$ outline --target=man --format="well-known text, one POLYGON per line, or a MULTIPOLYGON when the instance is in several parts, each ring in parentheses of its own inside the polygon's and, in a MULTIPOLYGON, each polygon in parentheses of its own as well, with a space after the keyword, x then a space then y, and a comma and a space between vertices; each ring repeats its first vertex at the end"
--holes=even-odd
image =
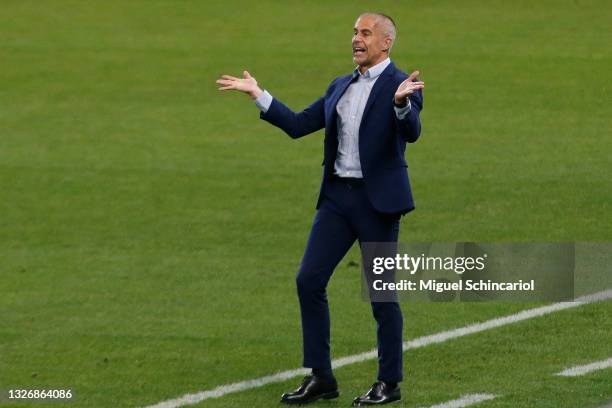
MULTIPOLYGON (((283 130, 292 138, 298 138, 325 128, 324 155, 324 169, 315 218, 296 280, 301 312, 303 336, 303 366, 312 369, 312 375, 306 376, 299 389, 282 395, 281 402, 289 404, 305 404, 320 399, 332 399, 339 395, 336 381, 332 371, 330 353, 330 324, 326 287, 335 268, 356 240, 363 242, 397 242, 400 217, 414 208, 404 154, 406 143, 415 142, 420 134, 419 112, 422 108, 422 89, 425 83, 415 80, 418 70, 409 76, 396 68, 388 57, 396 35, 396 26, 391 18, 381 13, 363 13, 356 21, 352 40, 353 62, 358 66, 352 74, 336 78, 330 85, 325 94, 302 112, 296 113, 258 86, 255 78, 245 71, 242 78, 224 75, 217 82, 220 90, 236 90, 248 94, 261 110, 260 117, 283 130)), ((380 405, 401 399, 399 383, 402 379, 402 315, 398 302, 370 302, 376 322, 379 366, 377 381, 364 396, 355 398, 353 405, 380 405)))

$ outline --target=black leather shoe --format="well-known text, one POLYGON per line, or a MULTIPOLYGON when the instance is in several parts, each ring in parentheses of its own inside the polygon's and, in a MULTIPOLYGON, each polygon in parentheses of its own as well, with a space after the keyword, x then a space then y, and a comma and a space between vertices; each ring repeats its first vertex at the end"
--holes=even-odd
POLYGON ((352 404, 353 406, 380 405, 389 403, 401 400, 401 394, 399 384, 392 388, 386 383, 382 381, 378 381, 372 385, 372 386, 365 395, 355 398, 352 404))
POLYGON ((290 404, 301 405, 310 403, 320 399, 330 399, 337 398, 339 395, 336 379, 328 380, 314 376, 310 375, 305 377, 302 383, 295 391, 283 394, 281 398, 281 403, 290 404))

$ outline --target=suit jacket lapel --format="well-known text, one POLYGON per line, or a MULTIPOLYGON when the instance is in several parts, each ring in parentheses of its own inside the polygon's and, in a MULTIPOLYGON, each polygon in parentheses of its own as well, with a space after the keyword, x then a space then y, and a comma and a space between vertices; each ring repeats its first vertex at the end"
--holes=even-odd
POLYGON ((391 62, 380 75, 380 76, 376 81, 371 91, 365 106, 360 125, 360 130, 362 124, 366 117, 368 112, 371 108, 379 91, 382 89, 389 80, 392 75, 395 68, 394 64, 391 62))
POLYGON ((339 84, 335 91, 332 95, 330 99, 329 105, 329 109, 326 110, 326 124, 330 124, 335 125, 335 115, 337 115, 336 106, 340 98, 345 92, 348 87, 351 83, 354 77, 347 77, 343 82, 339 84))

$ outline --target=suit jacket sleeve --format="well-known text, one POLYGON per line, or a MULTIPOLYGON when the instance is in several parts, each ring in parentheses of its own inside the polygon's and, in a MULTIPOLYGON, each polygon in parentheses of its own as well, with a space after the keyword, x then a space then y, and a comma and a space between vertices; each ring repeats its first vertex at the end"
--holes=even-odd
POLYGON ((419 138, 421 129, 420 118, 419 119, 420 112, 423 108, 423 98, 422 91, 418 90, 409 97, 411 105, 411 111, 402 119, 397 118, 397 115, 394 115, 397 125, 398 135, 408 143, 414 143, 419 138))
POLYGON ((260 112, 260 118, 283 130, 292 138, 298 138, 322 129, 325 125, 324 108, 324 97, 321 97, 302 111, 297 113, 293 111, 277 99, 275 97, 266 113, 260 112))

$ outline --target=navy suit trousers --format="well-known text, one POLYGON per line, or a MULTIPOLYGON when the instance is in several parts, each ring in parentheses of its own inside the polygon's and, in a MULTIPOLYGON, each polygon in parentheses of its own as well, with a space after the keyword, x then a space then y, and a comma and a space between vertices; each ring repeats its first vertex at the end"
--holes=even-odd
MULTIPOLYGON (((326 181, 325 195, 316 214, 296 280, 300 304, 303 334, 303 366, 310 368, 331 368, 330 347, 330 319, 326 291, 327 284, 335 268, 357 239, 360 242, 397 242, 399 230, 399 215, 391 215, 378 212, 371 205, 363 185, 351 185, 335 178, 326 181)), ((402 340, 403 320, 401 310, 397 302, 371 302, 372 311, 377 324, 378 368, 378 379, 387 382, 398 382, 402 380, 402 340)), ((347 296, 360 296, 359 292, 347 296)))

